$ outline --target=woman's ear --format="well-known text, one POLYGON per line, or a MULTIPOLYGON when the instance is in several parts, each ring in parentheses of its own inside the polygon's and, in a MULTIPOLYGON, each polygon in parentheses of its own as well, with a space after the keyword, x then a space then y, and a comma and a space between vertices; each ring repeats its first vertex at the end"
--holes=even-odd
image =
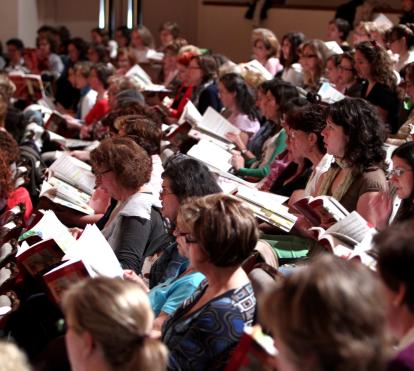
POLYGON ((311 145, 315 145, 317 142, 318 138, 316 134, 315 133, 311 133, 309 134, 308 135, 308 139, 311 145))
POLYGON ((392 303, 394 306, 398 307, 403 306, 405 302, 406 292, 406 285, 402 283, 401 283, 398 288, 398 289, 395 293, 392 303))
POLYGON ((81 336, 82 342, 83 347, 82 348, 85 356, 87 356, 91 355, 94 351, 96 347, 94 340, 92 336, 88 331, 84 331, 80 336, 81 336))

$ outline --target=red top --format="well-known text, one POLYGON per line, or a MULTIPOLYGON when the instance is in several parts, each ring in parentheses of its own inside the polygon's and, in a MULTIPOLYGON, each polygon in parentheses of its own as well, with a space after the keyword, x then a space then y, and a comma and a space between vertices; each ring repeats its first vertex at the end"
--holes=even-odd
POLYGON ((189 87, 180 86, 174 98, 172 106, 176 106, 177 108, 176 109, 170 108, 171 114, 172 112, 173 117, 177 118, 181 118, 180 117, 185 106, 190 99, 191 101, 192 95, 192 91, 193 89, 191 84, 189 87))
POLYGON ((86 116, 85 121, 87 125, 90 125, 98 121, 106 115, 109 111, 110 110, 109 103, 107 98, 102 98, 104 99, 97 100, 95 104, 86 116))
POLYGON ((29 194, 26 188, 22 187, 19 187, 13 191, 8 195, 7 204, 7 210, 11 209, 15 206, 19 204, 23 204, 25 207, 25 209, 24 220, 26 226, 33 211, 33 207, 31 199, 29 194))

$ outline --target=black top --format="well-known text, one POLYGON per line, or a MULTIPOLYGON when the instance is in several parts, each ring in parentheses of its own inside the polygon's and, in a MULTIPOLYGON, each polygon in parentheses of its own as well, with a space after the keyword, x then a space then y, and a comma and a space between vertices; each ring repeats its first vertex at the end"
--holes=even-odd
POLYGON ((304 189, 312 172, 311 162, 305 159, 305 166, 302 172, 297 176, 286 184, 284 184, 285 180, 291 177, 297 171, 298 165, 292 161, 274 182, 270 188, 270 192, 283 196, 290 197, 294 191, 300 189, 304 189))
POLYGON ((399 100, 397 92, 386 85, 381 83, 375 83, 374 87, 371 90, 367 96, 368 83, 366 80, 362 88, 361 97, 365 99, 372 104, 381 108, 387 112, 386 124, 388 125, 390 130, 393 134, 397 132, 398 128, 399 104, 399 100))

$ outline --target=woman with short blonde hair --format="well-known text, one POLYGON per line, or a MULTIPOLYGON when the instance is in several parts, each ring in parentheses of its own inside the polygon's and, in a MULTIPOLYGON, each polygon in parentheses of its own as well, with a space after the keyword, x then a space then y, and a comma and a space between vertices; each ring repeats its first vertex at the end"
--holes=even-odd
POLYGON ((167 350, 161 342, 153 338, 152 331, 154 315, 151 309, 147 295, 134 283, 117 279, 100 277, 83 281, 71 287, 65 294, 63 304, 67 326, 66 343, 72 370, 118 370, 129 371, 150 370, 161 371, 166 369, 167 350))

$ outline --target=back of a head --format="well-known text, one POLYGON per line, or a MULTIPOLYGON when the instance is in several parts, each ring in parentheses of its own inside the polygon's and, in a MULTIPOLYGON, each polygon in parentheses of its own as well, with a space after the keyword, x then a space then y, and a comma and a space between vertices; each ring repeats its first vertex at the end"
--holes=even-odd
POLYGON ((202 197, 188 199, 181 207, 178 216, 178 220, 181 220, 187 226, 198 243, 208 255, 209 262, 217 267, 223 268, 240 266, 252 253, 257 243, 259 235, 255 218, 251 210, 235 197, 222 194, 214 194, 202 197))
POLYGON ((159 155, 160 151, 162 132, 160 125, 159 125, 148 117, 141 115, 128 115, 119 117, 115 122, 115 127, 122 127, 125 135, 131 138, 139 145, 146 150, 149 155, 159 155))
POLYGON ((147 152, 130 138, 117 136, 105 139, 101 141, 100 145, 91 152, 90 159, 93 167, 98 167, 115 173, 117 183, 124 187, 125 189, 137 191, 146 183, 150 180, 152 165, 151 159, 147 152))
POLYGON ((385 309, 383 305, 382 294, 378 280, 375 275, 359 262, 345 261, 332 255, 323 255, 307 265, 297 269, 282 282, 269 292, 259 307, 263 323, 284 346, 282 356, 298 369, 305 368, 320 371, 382 370, 386 353, 385 309))
POLYGON ((414 271, 412 267, 414 266, 414 247, 413 243, 414 235, 414 220, 408 220, 403 222, 394 224, 386 229, 374 236, 374 250, 377 256, 377 268, 382 279, 390 290, 397 292, 404 286, 405 292, 403 302, 412 314, 414 313, 414 271))
POLYGON ((117 279, 100 277, 93 279, 84 280, 70 288, 64 295, 63 304, 66 319, 69 323, 72 330, 79 334, 86 332, 92 336, 94 342, 100 350, 104 360, 112 370, 165 370, 167 361, 167 349, 160 341, 153 338, 151 333, 154 317, 147 295, 134 283, 117 279))
POLYGON ((163 179, 168 177, 172 191, 179 199, 181 201, 189 197, 204 196, 210 194, 223 192, 218 185, 214 176, 206 166, 197 160, 188 158, 179 158, 171 160, 166 166, 164 172, 162 175, 163 179))

